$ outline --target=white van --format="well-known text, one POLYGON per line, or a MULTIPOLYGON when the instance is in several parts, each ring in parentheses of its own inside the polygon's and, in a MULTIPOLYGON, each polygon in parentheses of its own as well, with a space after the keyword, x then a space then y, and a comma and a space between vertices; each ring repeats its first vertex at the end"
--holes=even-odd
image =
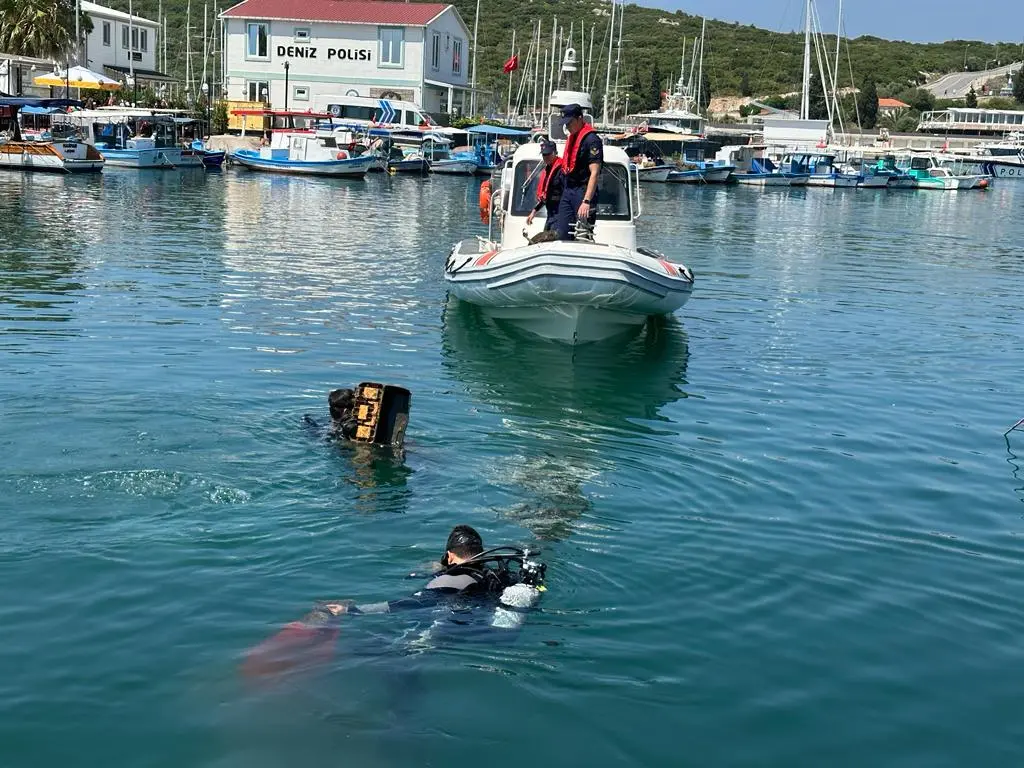
POLYGON ((437 127, 434 121, 416 103, 389 99, 379 99, 356 96, 330 95, 315 96, 314 111, 331 115, 332 121, 363 127, 370 126, 397 129, 425 129, 437 127))

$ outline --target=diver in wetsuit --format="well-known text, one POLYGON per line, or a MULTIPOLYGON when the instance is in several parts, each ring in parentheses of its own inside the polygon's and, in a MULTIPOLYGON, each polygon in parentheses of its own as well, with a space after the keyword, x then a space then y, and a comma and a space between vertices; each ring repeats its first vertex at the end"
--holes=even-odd
POLYGON ((433 611, 443 607, 448 610, 449 621, 442 621, 434 614, 433 625, 421 637, 434 634, 431 630, 437 628, 442 635, 446 628, 456 631, 459 637, 468 639, 467 624, 486 630, 479 638, 493 638, 496 632, 511 638, 507 632, 521 626, 529 609, 535 606, 544 590, 545 565, 529 559, 530 552, 509 547, 499 547, 484 551, 481 536, 471 526, 459 525, 449 535, 441 568, 422 589, 408 597, 397 600, 357 606, 352 600, 339 600, 321 603, 301 620, 287 624, 283 629, 248 652, 241 668, 247 677, 261 677, 312 663, 322 663, 332 658, 339 633, 339 617, 343 614, 380 614, 418 609, 433 611), (472 609, 493 606, 493 610, 483 613, 472 609))
POLYGON ((492 626, 509 628, 522 622, 507 614, 509 610, 525 609, 534 606, 542 589, 545 566, 528 560, 528 554, 514 549, 515 554, 502 553, 505 548, 484 551, 482 539, 477 531, 468 525, 459 525, 452 530, 447 541, 441 570, 420 590, 408 597, 392 601, 357 606, 354 601, 346 600, 322 603, 311 615, 326 612, 335 617, 343 613, 354 614, 385 613, 433 606, 453 597, 496 598, 498 603, 492 626), (508 567, 510 560, 519 564, 519 570, 514 574, 508 567), (499 563, 497 568, 489 567, 494 563, 499 563))

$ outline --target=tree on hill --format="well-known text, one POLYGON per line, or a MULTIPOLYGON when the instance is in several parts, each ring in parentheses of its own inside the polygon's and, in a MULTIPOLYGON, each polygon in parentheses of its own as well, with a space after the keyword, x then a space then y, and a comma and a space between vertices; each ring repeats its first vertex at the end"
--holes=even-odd
POLYGON ((740 95, 744 97, 749 97, 753 95, 753 90, 750 83, 749 72, 745 69, 741 75, 740 86, 740 95))
POLYGON ((1017 71, 1013 77, 1013 84, 1012 91, 1014 99, 1016 100, 1018 104, 1024 105, 1024 65, 1022 68, 1017 71))
POLYGON ((977 108, 978 102, 976 91, 972 85, 966 97, 965 102, 967 108, 977 108))
POLYGON ((822 82, 817 72, 813 72, 811 78, 809 86, 809 110, 808 115, 809 119, 828 119, 828 107, 826 102, 826 98, 822 82))
POLYGON ((878 115, 878 96, 876 83, 873 79, 869 79, 864 84, 860 90, 857 101, 857 107, 859 114, 861 126, 866 129, 873 129, 877 123, 878 115))
POLYGON ((662 83, 662 74, 656 62, 651 70, 651 83, 647 93, 647 100, 644 106, 648 110, 655 110, 659 109, 661 105, 662 83))

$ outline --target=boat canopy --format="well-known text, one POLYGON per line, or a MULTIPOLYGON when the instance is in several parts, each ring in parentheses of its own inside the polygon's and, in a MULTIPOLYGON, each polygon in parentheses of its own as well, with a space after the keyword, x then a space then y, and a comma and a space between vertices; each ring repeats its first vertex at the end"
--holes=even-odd
POLYGON ((61 108, 72 107, 81 108, 84 104, 78 100, 59 98, 8 97, 0 97, 0 107, 13 107, 19 109, 31 107, 40 108, 61 108))
POLYGON ((466 129, 468 133, 515 137, 527 137, 531 135, 531 131, 527 129, 516 129, 493 125, 482 124, 480 125, 472 126, 466 129))
POLYGON ((22 114, 33 114, 37 115, 58 113, 63 111, 63 108, 54 106, 48 107, 26 106, 21 109, 22 114))

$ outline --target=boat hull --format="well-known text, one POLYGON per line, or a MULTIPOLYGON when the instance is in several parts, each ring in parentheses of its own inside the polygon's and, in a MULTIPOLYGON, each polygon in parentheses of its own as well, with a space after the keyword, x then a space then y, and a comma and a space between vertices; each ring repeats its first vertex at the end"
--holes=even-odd
POLYGON ((478 240, 464 240, 454 247, 445 266, 445 277, 450 293, 458 299, 480 306, 492 316, 510 322, 541 337, 572 344, 589 343, 611 337, 643 323, 648 316, 669 314, 683 306, 691 294, 694 280, 688 269, 665 260, 660 254, 584 242, 556 241, 500 251, 482 252, 478 240))
POLYGON ((861 188, 872 189, 883 189, 888 187, 890 183, 890 177, 873 175, 862 177, 856 185, 861 188))
POLYGON ((387 167, 388 172, 395 174, 399 173, 406 174, 425 174, 430 170, 429 165, 425 159, 415 159, 411 160, 389 161, 387 167))
POLYGON ((707 183, 727 183, 735 170, 733 167, 723 167, 721 168, 707 168, 703 169, 704 173, 704 181, 707 183))
POLYGON ((236 150, 231 155, 232 161, 252 170, 287 174, 341 177, 363 177, 369 169, 373 161, 372 157, 360 157, 326 161, 307 161, 273 160, 262 158, 254 150, 236 150))
POLYGON ((181 150, 169 147, 148 149, 119 149, 104 147, 99 149, 108 166, 113 167, 141 169, 171 169, 182 165, 182 154, 181 150))
POLYGON ((645 168, 641 167, 637 168, 639 181, 648 182, 658 183, 667 181, 669 176, 672 171, 672 166, 658 166, 645 168))
POLYGON ((462 160, 455 159, 451 160, 438 160, 430 162, 430 168, 431 172, 436 173, 458 175, 475 175, 477 168, 476 162, 468 160, 462 160))
POLYGON ((101 171, 105 164, 103 158, 90 146, 73 142, 66 142, 60 145, 62 149, 58 150, 57 145, 47 142, 7 142, 0 145, 0 168, 25 171, 65 173, 84 173, 101 171))
POLYGON ((679 170, 673 171, 668 174, 667 181, 671 183, 686 183, 699 184, 704 183, 704 171, 699 169, 692 169, 690 170, 679 170))
POLYGON ((732 178, 735 182, 742 185, 767 187, 772 186, 791 186, 791 178, 778 174, 738 173, 733 173, 732 178))

